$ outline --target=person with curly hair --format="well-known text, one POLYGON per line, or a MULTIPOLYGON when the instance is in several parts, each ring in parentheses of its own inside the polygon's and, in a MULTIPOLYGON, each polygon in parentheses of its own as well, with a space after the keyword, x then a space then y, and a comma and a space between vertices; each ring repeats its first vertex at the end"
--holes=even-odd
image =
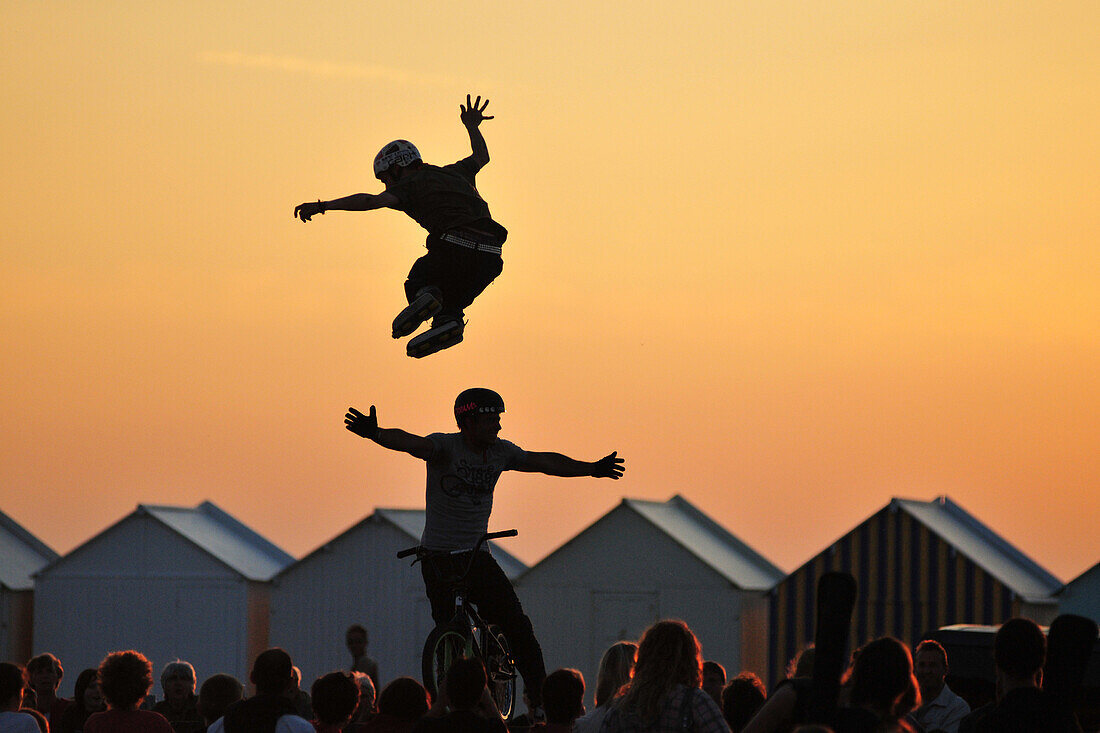
POLYGON ((699 733, 729 733, 729 728, 717 703, 701 689, 703 662, 699 642, 685 622, 677 620, 662 620, 647 629, 640 641, 632 679, 622 695, 614 704, 605 721, 604 728, 608 733, 641 731, 659 733, 672 733, 689 730, 699 733))
POLYGON ((89 717, 83 729, 84 733, 174 733, 170 723, 159 713, 138 708, 153 686, 152 665, 145 656, 134 650, 109 653, 100 664, 98 670, 100 691, 108 706, 108 711, 96 713, 89 717))

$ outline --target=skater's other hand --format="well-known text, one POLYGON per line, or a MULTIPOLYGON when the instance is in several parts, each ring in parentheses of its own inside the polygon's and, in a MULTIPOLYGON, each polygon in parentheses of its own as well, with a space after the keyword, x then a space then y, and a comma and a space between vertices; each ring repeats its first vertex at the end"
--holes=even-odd
POLYGON ((310 221, 313 215, 324 214, 325 210, 320 201, 299 204, 294 210, 294 216, 300 219, 304 222, 310 221))
POLYGON ((353 407, 349 407, 345 417, 345 424, 347 429, 355 434, 374 441, 377 437, 379 428, 376 413, 376 408, 372 405, 369 411, 369 415, 364 415, 353 407))
POLYGON ((495 118, 492 116, 485 116, 483 113, 487 106, 490 100, 486 99, 483 104, 479 95, 472 104, 471 97, 468 93, 465 106, 460 104, 460 118, 463 124, 468 127, 472 126, 477 127, 482 121, 495 118))
POLYGON ((619 479, 623 474, 625 470, 624 459, 617 457, 617 451, 595 462, 592 475, 593 477, 619 479))

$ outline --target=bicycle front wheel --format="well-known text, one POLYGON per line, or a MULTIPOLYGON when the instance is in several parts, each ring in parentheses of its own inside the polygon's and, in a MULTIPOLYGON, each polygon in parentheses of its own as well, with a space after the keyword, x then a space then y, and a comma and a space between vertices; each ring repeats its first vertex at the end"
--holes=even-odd
POLYGON ((424 685, 432 696, 433 702, 438 696, 438 692, 442 689, 447 672, 454 661, 470 655, 471 651, 467 630, 455 624, 448 623, 436 626, 429 635, 425 643, 422 659, 422 672, 424 685))
POLYGON ((491 624, 487 630, 489 638, 486 644, 485 655, 486 659, 488 688, 503 720, 507 723, 514 713, 516 696, 516 673, 515 666, 506 637, 499 627, 491 624))

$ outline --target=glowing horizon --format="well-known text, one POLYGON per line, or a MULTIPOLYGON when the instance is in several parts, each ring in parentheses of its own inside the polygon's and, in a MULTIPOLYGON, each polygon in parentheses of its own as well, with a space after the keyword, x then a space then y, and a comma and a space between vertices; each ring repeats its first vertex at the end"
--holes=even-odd
POLYGON ((1100 66, 1094 37, 1100 6, 1079 0, 1041 7, 781 2, 620 9, 568 1, 548 8, 489 2, 472 9, 407 2, 397 34, 365 6, 341 2, 304 24, 293 8, 250 9, 207 2, 145 9, 16 2, 9 7, 3 49, 4 241, 3 474, 3 511, 63 554, 146 502, 192 506, 207 498, 298 557, 382 506, 422 507, 423 465, 363 442, 342 429, 344 408, 377 406, 383 424, 422 433, 451 430, 450 404, 463 387, 493 385, 508 401, 502 438, 591 461, 615 449, 628 461, 622 482, 504 475, 496 494, 493 527, 518 527, 515 555, 534 563, 626 497, 663 500, 679 492, 771 561, 790 571, 897 496, 927 500, 945 494, 1066 582, 1100 561, 1094 526, 1100 511, 1100 338, 1100 220, 1096 216, 1100 66), (413 139, 429 162, 449 163, 469 152, 457 109, 468 91, 492 99, 484 131, 492 158, 477 181, 496 218, 510 230, 503 275, 473 304, 463 345, 414 362, 388 332, 424 233, 399 212, 329 213, 305 225, 290 218, 298 202, 378 189, 369 162, 385 141, 413 139))

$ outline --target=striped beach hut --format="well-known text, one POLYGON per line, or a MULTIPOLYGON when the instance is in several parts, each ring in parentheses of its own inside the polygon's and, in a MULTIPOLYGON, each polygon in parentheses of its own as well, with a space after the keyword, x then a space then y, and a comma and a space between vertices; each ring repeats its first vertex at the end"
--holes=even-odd
POLYGON ((0 660, 25 663, 32 654, 34 591, 33 574, 57 558, 57 554, 5 513, 0 512, 0 660))
POLYGON ((951 624, 999 624, 1016 615, 1026 616, 1048 624, 1058 610, 1055 595, 1063 583, 944 495, 930 502, 897 498, 788 576, 771 591, 769 660, 770 679, 778 679, 787 661, 813 639, 816 580, 826 571, 849 571, 858 581, 858 596, 853 616, 852 641, 855 645, 886 634, 912 645, 934 629, 951 624))

